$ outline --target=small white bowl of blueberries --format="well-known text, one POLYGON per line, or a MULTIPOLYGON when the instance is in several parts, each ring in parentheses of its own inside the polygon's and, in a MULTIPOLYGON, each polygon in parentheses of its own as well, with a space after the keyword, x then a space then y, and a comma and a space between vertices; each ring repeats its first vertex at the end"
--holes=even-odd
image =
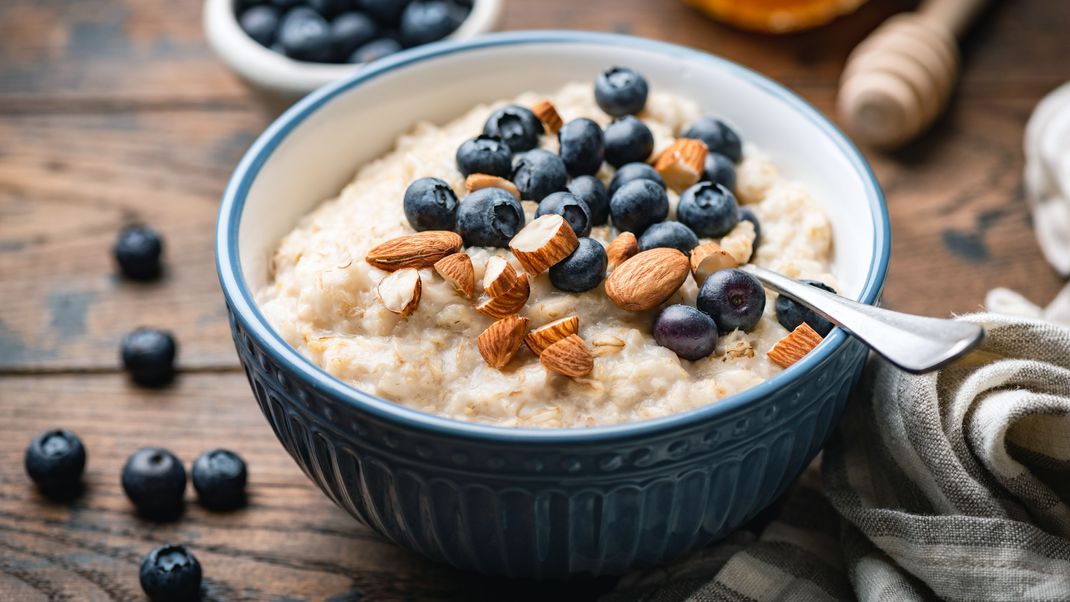
POLYGON ((364 64, 409 48, 446 39, 456 40, 467 39, 492 30, 498 21, 502 0, 204 0, 203 24, 208 43, 227 66, 254 87, 275 96, 297 98, 325 84, 347 77, 364 64))

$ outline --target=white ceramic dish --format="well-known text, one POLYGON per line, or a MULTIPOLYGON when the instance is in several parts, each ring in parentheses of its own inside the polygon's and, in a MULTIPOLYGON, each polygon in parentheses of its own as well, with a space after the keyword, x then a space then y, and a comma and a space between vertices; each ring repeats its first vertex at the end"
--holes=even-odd
MULTIPOLYGON (((275 96, 296 99, 328 83, 344 79, 352 75, 362 65, 309 63, 296 61, 262 46, 245 34, 239 25, 234 8, 235 0, 205 0, 203 8, 203 26, 206 38, 211 48, 227 66, 244 80, 259 89, 275 96)), ((466 20, 446 39, 463 40, 493 30, 498 21, 503 0, 474 0, 472 9, 466 20)))

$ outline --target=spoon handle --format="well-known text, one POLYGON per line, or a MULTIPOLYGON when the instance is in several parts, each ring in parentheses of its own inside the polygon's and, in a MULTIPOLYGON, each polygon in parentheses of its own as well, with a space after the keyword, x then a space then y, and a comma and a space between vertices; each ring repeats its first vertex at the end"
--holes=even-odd
POLYGON ((911 315, 859 303, 792 279, 775 272, 751 264, 742 268, 756 277, 769 288, 814 310, 864 343, 893 364, 910 373, 924 373, 936 370, 960 358, 979 344, 984 337, 984 330, 978 325, 968 322, 911 315))

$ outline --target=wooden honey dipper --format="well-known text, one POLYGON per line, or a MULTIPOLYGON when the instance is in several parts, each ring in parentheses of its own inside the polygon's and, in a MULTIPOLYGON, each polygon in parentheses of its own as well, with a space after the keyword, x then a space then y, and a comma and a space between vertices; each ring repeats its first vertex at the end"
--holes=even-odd
POLYGON ((841 79, 837 103, 840 116, 847 127, 862 142, 878 147, 891 148, 905 144, 929 128, 946 107, 957 78, 960 60, 957 42, 985 6, 989 0, 925 0, 916 12, 900 14, 889 19, 868 36, 850 55, 841 79))

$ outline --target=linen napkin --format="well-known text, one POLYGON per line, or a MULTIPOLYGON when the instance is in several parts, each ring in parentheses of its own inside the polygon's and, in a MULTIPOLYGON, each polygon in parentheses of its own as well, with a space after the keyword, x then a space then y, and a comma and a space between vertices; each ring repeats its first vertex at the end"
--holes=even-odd
POLYGON ((605 601, 820 600, 1070 600, 1070 328, 1046 322, 985 313, 958 318, 983 324, 988 334, 980 349, 962 362, 931 375, 909 375, 876 358, 871 361, 863 381, 823 455, 819 474, 814 466, 794 486, 770 523, 754 530, 745 530, 676 564, 626 576, 605 601))

